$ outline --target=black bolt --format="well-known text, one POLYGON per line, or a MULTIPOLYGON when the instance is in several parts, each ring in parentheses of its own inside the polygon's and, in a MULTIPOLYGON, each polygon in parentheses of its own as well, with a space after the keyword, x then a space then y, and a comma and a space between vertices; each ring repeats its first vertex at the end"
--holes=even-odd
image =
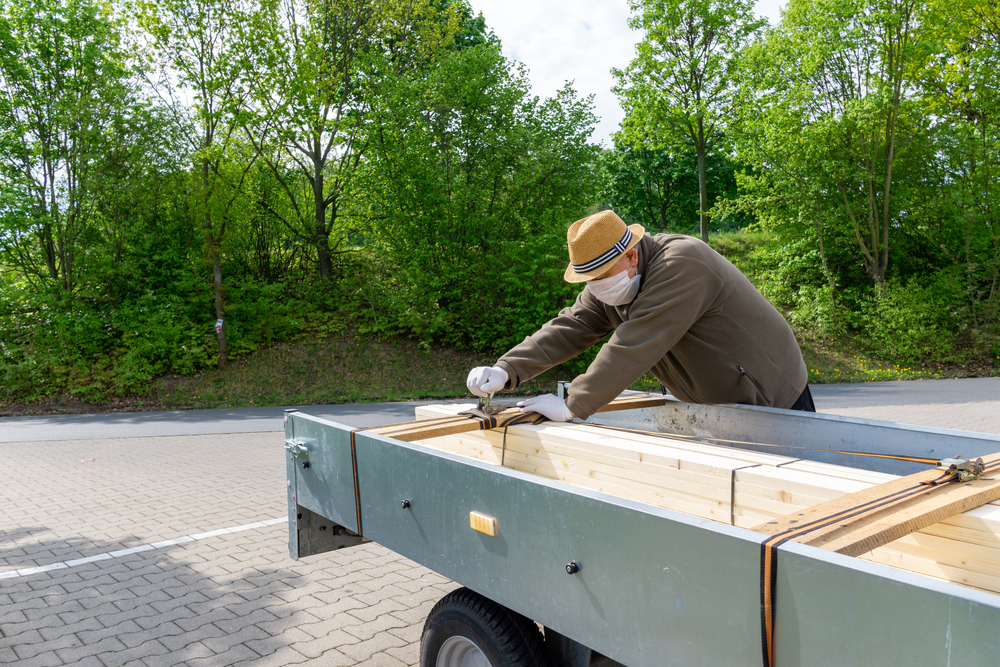
POLYGON ((566 565, 566 570, 568 574, 572 575, 577 573, 581 570, 580 564, 576 561, 572 561, 566 565))
POLYGON ((401 503, 401 507, 404 509, 409 509, 411 506, 411 501, 408 499, 403 499, 401 503))
POLYGON ((325 525, 321 525, 319 528, 320 531, 324 531, 327 530, 327 526, 325 525))
POLYGON ((311 466, 310 462, 307 461, 302 463, 302 467, 305 469, 309 469, 311 466))

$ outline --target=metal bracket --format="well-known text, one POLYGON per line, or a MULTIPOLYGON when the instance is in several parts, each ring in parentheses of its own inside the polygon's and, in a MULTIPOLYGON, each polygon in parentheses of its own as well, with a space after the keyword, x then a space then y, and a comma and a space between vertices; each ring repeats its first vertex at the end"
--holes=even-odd
POLYGON ((321 516, 301 506, 297 506, 296 523, 295 527, 296 533, 294 537, 297 541, 297 557, 304 557, 358 545, 369 541, 344 527, 321 516))
POLYGON ((557 396, 565 400, 568 395, 568 390, 571 383, 568 381, 557 381, 557 396))
POLYGON ((477 405, 476 410, 483 412, 488 415, 494 416, 508 409, 508 406, 498 405, 490 405, 480 401, 477 405))

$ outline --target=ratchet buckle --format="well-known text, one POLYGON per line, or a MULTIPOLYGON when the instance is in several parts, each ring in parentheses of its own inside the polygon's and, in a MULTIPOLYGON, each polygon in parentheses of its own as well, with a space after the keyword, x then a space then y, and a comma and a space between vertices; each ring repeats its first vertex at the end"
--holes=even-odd
POLYGON ((476 410, 483 412, 488 415, 494 416, 502 412, 507 409, 507 406, 499 405, 495 406, 491 404, 492 395, 490 395, 480 399, 477 405, 476 410))

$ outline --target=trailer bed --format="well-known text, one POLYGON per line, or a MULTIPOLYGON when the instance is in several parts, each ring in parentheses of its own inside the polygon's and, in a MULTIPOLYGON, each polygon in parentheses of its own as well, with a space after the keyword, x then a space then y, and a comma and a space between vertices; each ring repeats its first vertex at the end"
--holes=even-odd
MULTIPOLYGON (((292 412, 286 416, 291 554, 297 558, 371 539, 585 646, 630 667, 662 665, 762 665, 761 534, 502 467, 292 412), (493 537, 470 528, 470 511, 495 519, 498 529, 493 537)), ((1000 597, 881 565, 790 542, 779 548, 775 611, 775 665, 941 665, 996 666, 1000 661, 1000 597)), ((737 433, 738 422, 697 406, 702 419, 683 420, 716 437, 747 440, 761 433, 737 433)), ((682 406, 669 405, 652 416, 613 412, 605 420, 639 419, 645 425, 670 422, 682 406)), ((749 416, 770 421, 775 434, 788 425, 783 410, 749 416)), ((952 432, 944 438, 958 443, 962 436, 952 432)), ((984 449, 998 443, 981 440, 984 449)))

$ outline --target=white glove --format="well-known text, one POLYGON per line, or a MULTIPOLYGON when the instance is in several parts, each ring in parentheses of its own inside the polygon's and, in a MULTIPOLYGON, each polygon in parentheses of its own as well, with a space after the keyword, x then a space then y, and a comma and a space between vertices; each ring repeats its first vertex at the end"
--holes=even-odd
POLYGON ((566 405, 564 399, 552 394, 539 395, 517 403, 517 406, 521 407, 521 412, 537 412, 552 421, 564 422, 573 420, 574 416, 566 405))
POLYGON ((495 391, 504 387, 509 378, 508 373, 501 368, 495 366, 493 367, 478 367, 473 369, 469 374, 467 378, 467 387, 472 394, 481 397, 491 396, 495 391))

